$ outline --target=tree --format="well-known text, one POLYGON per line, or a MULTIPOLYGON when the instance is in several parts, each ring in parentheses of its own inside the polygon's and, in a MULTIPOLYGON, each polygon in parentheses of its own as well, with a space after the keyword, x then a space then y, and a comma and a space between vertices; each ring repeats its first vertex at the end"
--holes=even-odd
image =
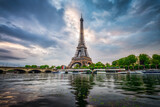
POLYGON ((155 64, 151 64, 151 68, 153 69, 157 67, 156 66, 155 64))
POLYGON ((53 65, 49 68, 54 69, 56 67, 53 65))
POLYGON ((118 60, 118 65, 124 65, 125 61, 125 57, 118 60))
POLYGON ((160 63, 159 63, 157 68, 160 69, 160 63))
POLYGON ((43 65, 41 65, 40 68, 43 69, 46 67, 43 65))
POLYGON ((145 66, 141 65, 140 64, 139 69, 144 69, 144 67, 145 66))
POLYGON ((61 66, 57 66, 56 69, 61 69, 61 66))
POLYGON ((119 64, 118 63, 117 61, 113 61, 112 64, 113 65, 115 66, 119 64))
POLYGON ((125 64, 125 69, 128 70, 128 66, 126 65, 125 64))
POLYGON ((29 65, 25 65, 25 68, 31 68, 31 66, 29 65))
POLYGON ((129 66, 130 64, 129 58, 127 57, 125 57, 124 65, 125 65, 129 66))
POLYGON ((42 69, 49 68, 49 66, 47 65, 41 65, 40 68, 42 69))
POLYGON ((150 59, 148 55, 146 54, 141 54, 139 55, 140 65, 150 64, 150 59))
POLYGON ((45 65, 44 64, 45 68, 49 68, 49 65, 45 65))
POLYGON ((34 68, 37 68, 37 65, 33 65, 30 67, 34 68))
POLYGON ((160 55, 156 54, 153 54, 152 57, 152 63, 158 65, 160 62, 160 55))
POLYGON ((130 70, 133 70, 133 66, 131 64, 129 67, 130 70))
POLYGON ((135 70, 138 70, 139 66, 137 63, 134 67, 135 70))
POLYGON ((87 67, 88 66, 84 65, 80 68, 84 69, 87 68, 87 67))
POLYGON ((98 62, 94 65, 97 66, 99 67, 100 66, 105 66, 102 62, 98 62))
POLYGON ((124 66, 122 65, 120 65, 120 68, 124 68, 124 66))
POLYGON ((106 67, 110 67, 110 64, 108 63, 106 63, 106 67))
POLYGON ((149 64, 145 64, 145 69, 149 69, 150 67, 150 65, 149 64))
POLYGON ((136 64, 137 59, 135 55, 129 55, 128 58, 130 66, 132 63, 132 66, 135 62, 136 64))
POLYGON ((90 64, 89 67, 90 69, 94 69, 95 65, 94 63, 90 64))

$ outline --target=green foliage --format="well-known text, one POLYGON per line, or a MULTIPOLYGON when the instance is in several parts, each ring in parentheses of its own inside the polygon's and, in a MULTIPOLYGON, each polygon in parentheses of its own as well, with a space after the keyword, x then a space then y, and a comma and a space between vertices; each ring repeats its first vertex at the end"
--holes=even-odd
POLYGON ((139 69, 144 69, 144 67, 145 66, 141 65, 140 64, 139 69))
POLYGON ((85 69, 90 68, 88 67, 85 65, 84 65, 80 68, 85 69))
POLYGON ((25 65, 25 68, 31 68, 31 66, 29 65, 25 65))
POLYGON ((125 69, 128 70, 128 65, 125 65, 125 69))
POLYGON ((160 68, 160 62, 157 67, 159 70, 160 68))
POLYGON ((160 62, 160 55, 156 54, 153 54, 151 59, 147 54, 140 54, 138 58, 134 55, 130 55, 126 57, 121 58, 118 60, 113 61, 111 67, 115 67, 120 66, 118 67, 123 68, 125 65, 125 68, 128 69, 126 66, 129 66, 129 69, 133 69, 137 70, 140 69, 145 69, 143 68, 147 69, 151 69, 150 68, 150 64, 154 64, 151 68, 159 68, 160 70, 160 64, 159 66, 160 62), (139 57, 139 64, 141 65, 136 64, 136 63, 138 59, 139 57), (142 65, 144 66, 139 66, 142 65), (131 66, 132 64, 132 68, 131 66))
POLYGON ((56 67, 53 65, 49 68, 54 69, 56 67))
POLYGON ((61 66, 57 66, 56 69, 61 69, 61 66))
POLYGON ((118 65, 121 65, 119 66, 124 65, 125 65, 125 58, 122 58, 118 60, 118 65))
POLYGON ((98 69, 98 66, 93 67, 96 69, 98 69))
POLYGON ((42 69, 49 68, 49 66, 47 65, 41 65, 40 68, 42 69))
POLYGON ((106 63, 106 67, 110 67, 111 65, 108 63, 106 63))
POLYGON ((150 65, 149 64, 145 64, 145 69, 149 69, 150 67, 150 65))
POLYGON ((30 67, 34 68, 37 68, 37 65, 33 65, 30 67))
POLYGON ((135 55, 130 55, 126 58, 130 61, 128 61, 130 65, 131 63, 133 65, 135 62, 136 64, 137 59, 135 55))
POLYGON ((112 62, 112 65, 117 66, 118 65, 119 66, 124 65, 122 66, 127 65, 129 65, 127 66, 132 65, 137 61, 137 59, 135 55, 129 55, 129 56, 122 58, 121 58, 118 60, 112 62))
POLYGON ((152 63, 158 65, 160 62, 160 55, 156 54, 153 54, 152 57, 152 63))
POLYGON ((122 66, 121 64, 120 68, 124 68, 123 64, 122 66))
POLYGON ((148 55, 146 54, 141 54, 139 55, 140 65, 150 64, 150 59, 148 55))
POLYGON ((156 65, 155 64, 151 64, 151 68, 154 69, 156 68, 156 65))
POLYGON ((89 65, 89 68, 94 69, 95 64, 93 63, 89 65))
POLYGON ((128 65, 129 67, 130 63, 129 58, 127 57, 125 57, 124 61, 124 65, 128 65))
POLYGON ((113 61, 112 64, 113 65, 115 66, 119 64, 118 63, 117 61, 113 61))
POLYGON ((138 70, 139 66, 137 63, 134 67, 135 70, 138 70))
POLYGON ((130 70, 133 70, 133 66, 131 64, 129 67, 130 70))
POLYGON ((103 66, 104 67, 105 66, 102 62, 98 62, 94 65, 99 67, 103 66))

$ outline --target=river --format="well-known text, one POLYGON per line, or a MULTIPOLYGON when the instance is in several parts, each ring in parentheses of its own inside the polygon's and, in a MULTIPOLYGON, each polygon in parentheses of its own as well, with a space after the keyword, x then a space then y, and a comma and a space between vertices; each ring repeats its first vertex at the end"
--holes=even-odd
POLYGON ((46 107, 158 107, 160 103, 160 74, 134 74, 130 75, 126 74, 94 74, 96 75, 88 74, 63 74, 41 73, 33 73, 15 74, 9 73, 11 74, 0 74, 0 107, 6 106, 17 107, 37 107, 41 106, 46 107))

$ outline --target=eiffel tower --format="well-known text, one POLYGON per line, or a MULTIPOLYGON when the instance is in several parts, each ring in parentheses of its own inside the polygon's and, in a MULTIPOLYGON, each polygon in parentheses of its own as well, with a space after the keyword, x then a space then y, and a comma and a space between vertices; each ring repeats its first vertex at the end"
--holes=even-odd
POLYGON ((80 23, 80 36, 79 41, 76 52, 74 57, 72 57, 72 59, 69 65, 68 64, 68 68, 72 68, 73 65, 78 64, 81 66, 86 65, 86 66, 92 63, 92 60, 89 56, 87 51, 87 47, 85 45, 84 35, 83 26, 83 19, 81 14, 80 23))

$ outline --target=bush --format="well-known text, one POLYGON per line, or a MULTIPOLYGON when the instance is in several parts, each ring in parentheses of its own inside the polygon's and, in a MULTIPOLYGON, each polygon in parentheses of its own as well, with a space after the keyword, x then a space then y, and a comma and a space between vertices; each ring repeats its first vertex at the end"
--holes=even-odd
POLYGON ((125 70, 128 70, 128 65, 125 65, 125 70))
POLYGON ((129 67, 130 70, 133 70, 133 66, 131 64, 129 67))
POLYGON ((140 64, 139 69, 144 69, 144 67, 145 66, 141 65, 140 64))
POLYGON ((149 64, 145 64, 145 69, 149 69, 150 67, 150 65, 149 64))
POLYGON ((135 68, 133 69, 138 70, 139 65, 138 64, 133 67, 135 68))
POLYGON ((37 65, 33 65, 30 67, 34 68, 37 68, 37 65))
POLYGON ((120 67, 120 68, 124 68, 122 64, 120 67))
POLYGON ((155 64, 151 64, 151 69, 155 69, 156 67, 156 65, 155 64))
POLYGON ((160 64, 158 64, 157 68, 160 69, 160 64))
POLYGON ((29 65, 25 65, 25 68, 31 68, 31 66, 29 65))

